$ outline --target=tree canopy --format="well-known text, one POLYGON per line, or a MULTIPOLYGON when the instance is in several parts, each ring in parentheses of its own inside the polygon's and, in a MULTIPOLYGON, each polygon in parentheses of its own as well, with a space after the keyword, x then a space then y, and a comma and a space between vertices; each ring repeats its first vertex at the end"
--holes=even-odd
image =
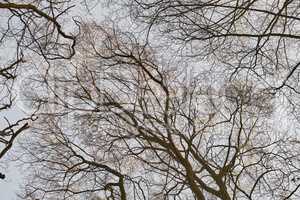
MULTIPOLYGON (((10 137, 2 152, 6 153, 17 135, 27 129, 29 133, 20 138, 19 160, 28 168, 26 182, 19 195, 20 199, 39 199, 144 200, 159 199, 190 200, 299 199, 300 176, 299 108, 299 77, 300 11, 299 2, 295 0, 140 0, 57 1, 39 0, 33 1, 2 1, 0 8, 4 10, 5 29, 1 29, 2 44, 14 44, 13 60, 0 73, 6 88, 13 88, 15 78, 20 77, 21 83, 16 90, 21 100, 26 98, 27 104, 20 100, 16 103, 27 109, 29 115, 7 128, 8 134, 4 131, 3 138, 10 137)), ((12 104, 14 88, 1 91, 9 99, 12 104)))

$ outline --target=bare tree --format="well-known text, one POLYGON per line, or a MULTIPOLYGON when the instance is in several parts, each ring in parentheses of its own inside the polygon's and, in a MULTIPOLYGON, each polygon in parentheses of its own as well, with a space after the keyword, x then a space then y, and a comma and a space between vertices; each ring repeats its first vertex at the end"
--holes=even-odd
MULTIPOLYGON (((23 158, 32 170, 22 197, 26 199, 193 199, 201 200, 214 199, 299 199, 299 144, 294 136, 276 128, 276 97, 266 86, 264 81, 243 73, 236 74, 234 79, 225 73, 228 66, 221 66, 223 70, 214 70, 214 66, 205 67, 203 63, 197 63, 204 66, 201 70, 188 73, 192 68, 192 60, 183 56, 171 58, 154 45, 150 42, 151 34, 145 42, 133 32, 124 31, 110 25, 87 24, 81 26, 82 32, 76 51, 79 53, 70 61, 52 68, 33 83, 32 92, 37 84, 46 91, 50 86, 52 96, 27 95, 39 106, 39 117, 28 140, 23 142, 23 149, 27 152, 23 158)), ((172 3, 178 3, 182 1, 166 1, 168 8, 176 10, 172 3)), ((153 7, 164 5, 165 1, 155 1, 153 7)), ((132 4, 146 8, 138 0, 132 4)), ((174 18, 185 16, 184 12, 174 18)), ((168 9, 163 9, 159 14, 163 14, 168 9)), ((185 5, 178 8, 186 9, 185 5)), ((241 12, 244 9, 234 9, 241 12)))
POLYGON ((228 66, 231 72, 233 77, 238 74, 248 73, 264 81, 273 89, 277 91, 283 88, 291 89, 293 92, 298 93, 298 86, 294 83, 294 79, 298 74, 299 60, 295 54, 298 54, 297 47, 299 43, 299 6, 297 1, 291 0, 284 1, 274 0, 269 1, 261 0, 228 1, 218 0, 210 0, 206 1, 190 0, 155 0, 151 1, 143 0, 124 0, 120 5, 128 9, 134 21, 139 21, 141 25, 145 25, 148 31, 155 31, 161 35, 170 38, 170 44, 175 42, 189 50, 184 55, 202 58, 212 57, 215 62, 217 61, 228 66), (274 76, 279 80, 275 83, 272 81, 274 76))
MULTIPOLYGON (((41 59, 50 66, 51 60, 60 59, 70 59, 75 53, 75 49, 76 39, 75 35, 66 32, 63 27, 61 21, 61 17, 66 15, 72 6, 69 1, 49 1, 45 0, 23 1, 16 1, 4 0, 0 2, 1 19, 0 34, 1 57, 0 80, 1 94, 0 107, 0 111, 4 113, 9 110, 16 110, 15 105, 16 92, 14 90, 16 81, 18 76, 23 76, 24 70, 22 68, 30 63, 32 65, 38 63, 41 59)), ((20 119, 6 119, 7 127, 1 128, 0 135, 0 144, 1 142, 0 160, 12 146, 15 139, 20 133, 29 128, 29 124, 33 119, 32 113, 28 113, 30 115, 20 119)))

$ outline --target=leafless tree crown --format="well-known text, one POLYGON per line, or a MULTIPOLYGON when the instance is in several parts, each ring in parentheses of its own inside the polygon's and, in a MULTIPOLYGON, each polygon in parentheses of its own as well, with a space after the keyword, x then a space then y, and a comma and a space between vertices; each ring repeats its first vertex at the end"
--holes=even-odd
POLYGON ((31 74, 21 82, 26 86, 23 93, 38 117, 32 124, 28 136, 21 139, 22 153, 20 160, 29 167, 27 181, 20 195, 20 199, 42 199, 143 200, 160 199, 189 200, 298 199, 300 195, 299 154, 299 142, 297 134, 299 123, 299 69, 300 61, 298 57, 299 31, 299 3, 295 0, 240 0, 236 1, 214 0, 205 1, 187 0, 163 0, 83 1, 79 3, 71 0, 66 2, 43 1, 25 4, 5 2, 2 7, 10 5, 8 13, 25 27, 14 37, 20 40, 17 47, 23 52, 35 52, 32 62, 38 57, 44 58, 40 68, 29 70, 31 74), (88 15, 74 18, 74 33, 67 33, 68 27, 63 28, 63 19, 72 18, 72 11, 83 4, 88 15), (101 8, 111 14, 103 21, 97 20, 97 10, 101 8))

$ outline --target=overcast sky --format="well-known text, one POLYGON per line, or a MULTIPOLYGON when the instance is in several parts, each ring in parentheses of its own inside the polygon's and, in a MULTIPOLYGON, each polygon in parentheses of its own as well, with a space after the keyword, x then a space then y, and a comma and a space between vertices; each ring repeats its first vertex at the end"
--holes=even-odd
POLYGON ((6 179, 4 180, 0 180, 0 194, 1 194, 0 198, 4 200, 15 200, 17 196, 16 197, 16 193, 19 188, 19 184, 21 183, 22 177, 21 173, 17 168, 13 166, 13 164, 8 165, 10 166, 5 167, 5 169, 0 172, 5 173, 6 177, 6 179))

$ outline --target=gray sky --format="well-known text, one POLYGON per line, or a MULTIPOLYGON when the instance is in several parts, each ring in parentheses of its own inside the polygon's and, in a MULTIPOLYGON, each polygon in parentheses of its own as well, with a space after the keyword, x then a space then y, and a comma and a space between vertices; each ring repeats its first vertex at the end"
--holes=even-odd
POLYGON ((6 177, 6 179, 4 180, 0 180, 0 198, 4 200, 14 200, 17 198, 16 193, 19 188, 19 185, 22 179, 22 176, 20 171, 11 163, 10 164, 5 166, 4 169, 1 166, 2 173, 5 173, 6 177))

